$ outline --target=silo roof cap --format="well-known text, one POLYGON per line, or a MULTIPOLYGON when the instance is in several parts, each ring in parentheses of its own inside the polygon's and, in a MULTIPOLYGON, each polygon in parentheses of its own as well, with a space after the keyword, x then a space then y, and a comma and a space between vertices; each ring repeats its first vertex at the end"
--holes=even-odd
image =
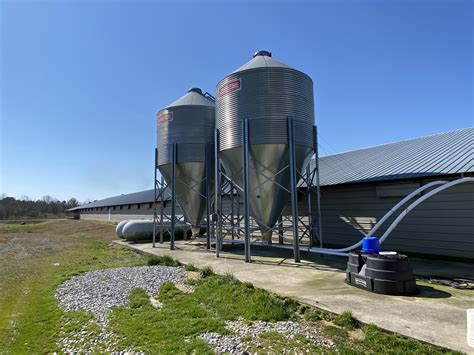
POLYGON ((255 58, 257 56, 264 56, 271 57, 272 55, 272 53, 268 51, 264 50, 259 50, 254 53, 253 58, 255 58))
POLYGON ((204 96, 201 89, 196 87, 194 87, 189 89, 187 94, 178 99, 165 107, 168 108, 179 106, 204 106, 215 107, 215 103, 209 99, 204 96))
POLYGON ((258 68, 267 67, 271 67, 284 68, 295 69, 285 64, 272 58, 272 53, 266 50, 260 50, 255 52, 252 59, 231 73, 232 74, 246 70, 254 69, 258 68))
POLYGON ((196 92, 197 93, 202 94, 202 90, 200 88, 196 87, 193 87, 189 89, 188 92, 188 93, 192 92, 196 92))

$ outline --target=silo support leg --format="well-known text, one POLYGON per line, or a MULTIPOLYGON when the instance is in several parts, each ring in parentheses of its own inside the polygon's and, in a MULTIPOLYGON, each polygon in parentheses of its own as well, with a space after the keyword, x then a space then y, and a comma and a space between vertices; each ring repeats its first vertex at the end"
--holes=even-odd
POLYGON ((211 245, 211 220, 210 222, 211 214, 211 167, 212 155, 211 157, 212 152, 210 144, 206 144, 206 159, 205 163, 206 171, 206 209, 207 213, 206 222, 206 249, 210 251, 211 245))
POLYGON ((288 143, 289 149, 289 160, 290 176, 291 194, 291 198, 293 230, 293 238, 294 262, 300 262, 299 238, 298 227, 298 217, 297 194, 297 190, 296 183, 297 185, 296 174, 296 168, 294 139, 293 124, 293 120, 288 117, 287 124, 288 143))
POLYGON ((163 176, 161 176, 160 183, 160 231, 160 236, 159 240, 160 244, 163 244, 164 224, 164 206, 163 208, 164 202, 164 193, 165 185, 163 176))
POLYGON ((244 197, 244 224, 245 258, 245 262, 251 262, 250 241, 250 230, 249 207, 249 147, 248 123, 248 119, 244 119, 242 122, 243 140, 243 147, 242 151, 243 155, 243 175, 244 179, 243 183, 244 197))
POLYGON ((171 192, 171 219, 170 242, 170 250, 175 250, 175 229, 176 209, 175 211, 176 205, 176 187, 175 189, 176 181, 176 161, 177 149, 176 144, 172 144, 172 172, 171 177, 172 181, 171 192))

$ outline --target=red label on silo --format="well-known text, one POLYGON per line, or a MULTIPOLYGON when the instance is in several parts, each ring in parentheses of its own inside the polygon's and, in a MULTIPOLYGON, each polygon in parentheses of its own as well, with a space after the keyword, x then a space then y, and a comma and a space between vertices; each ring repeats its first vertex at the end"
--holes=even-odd
POLYGON ((241 88, 241 80, 240 78, 238 79, 225 84, 218 89, 218 94, 217 92, 218 97, 221 97, 231 92, 240 90, 241 88))
POLYGON ((164 113, 163 113, 159 115, 158 115, 157 119, 157 123, 160 124, 165 122, 169 122, 173 120, 173 116, 172 112, 168 112, 164 113))

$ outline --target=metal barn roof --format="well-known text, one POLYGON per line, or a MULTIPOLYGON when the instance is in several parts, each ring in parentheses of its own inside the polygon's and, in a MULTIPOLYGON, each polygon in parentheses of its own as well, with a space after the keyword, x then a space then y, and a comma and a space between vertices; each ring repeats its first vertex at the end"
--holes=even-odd
POLYGON ((149 203, 154 201, 154 191, 152 188, 151 190, 147 190, 128 194, 124 194, 96 201, 70 209, 66 211, 72 211, 80 209, 101 207, 133 204, 144 203, 149 203))
POLYGON ((474 172, 474 128, 466 128, 459 130, 412 139, 326 156, 319 158, 320 168, 320 186, 379 181, 407 179, 418 177, 438 176, 474 172))
MULTIPOLYGON (((320 171, 320 186, 409 179, 423 177, 450 175, 465 173, 474 173, 474 128, 467 128, 459 130, 412 139, 331 155, 319 157, 320 171)), ((148 203, 154 200, 154 189, 112 197, 97 201, 68 210, 71 211, 85 208, 89 208, 142 203, 148 203)), ((313 159, 310 164, 315 164, 313 159)))

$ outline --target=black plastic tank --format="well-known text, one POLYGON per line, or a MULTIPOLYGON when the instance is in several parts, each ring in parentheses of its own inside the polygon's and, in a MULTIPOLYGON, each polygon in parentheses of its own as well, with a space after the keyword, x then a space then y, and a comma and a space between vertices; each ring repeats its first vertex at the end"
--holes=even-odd
POLYGON ((393 252, 377 254, 364 254, 360 252, 351 252, 349 256, 347 267, 346 282, 357 287, 363 288, 375 293, 394 295, 410 295, 417 292, 416 280, 414 276, 407 256, 393 252))

